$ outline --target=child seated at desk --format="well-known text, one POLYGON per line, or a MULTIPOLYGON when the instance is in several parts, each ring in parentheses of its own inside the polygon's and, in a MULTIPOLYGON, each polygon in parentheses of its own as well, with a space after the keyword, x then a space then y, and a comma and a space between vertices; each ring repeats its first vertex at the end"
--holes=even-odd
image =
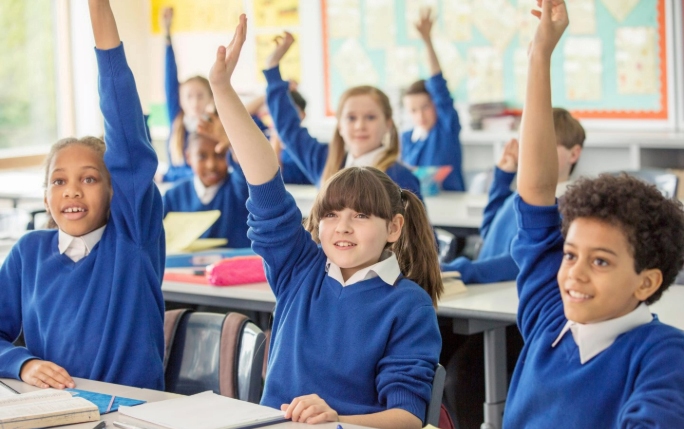
POLYGON ((441 344, 434 306, 442 289, 432 232, 422 203, 415 195, 398 187, 386 174, 372 167, 353 167, 341 171, 325 182, 308 218, 306 230, 301 223, 301 215, 292 197, 285 189, 273 149, 249 118, 230 81, 246 36, 246 19, 243 14, 229 47, 220 47, 210 77, 219 115, 241 163, 249 188, 249 235, 254 250, 263 257, 267 276, 276 298, 267 376, 262 403, 285 411, 285 418, 312 424, 331 420, 382 428, 422 428, 431 394, 431 386, 441 344))
POLYGON ((530 49, 527 90, 522 122, 518 190, 515 205, 518 216, 519 233, 512 247, 513 256, 520 269, 517 282, 519 297, 518 322, 525 344, 510 385, 503 422, 506 428, 552 427, 559 428, 684 428, 684 332, 662 323, 646 307, 658 300, 673 281, 684 260, 684 213, 680 202, 663 197, 656 188, 631 177, 603 175, 596 179, 581 179, 569 189, 559 207, 555 195, 557 168, 551 100, 550 67, 552 52, 568 24, 566 6, 562 0, 543 0, 541 12, 535 12, 540 21, 530 49))
MULTIPOLYGON (((500 160, 494 170, 494 179, 489 192, 489 199, 486 207, 480 232, 483 243, 476 260, 471 260, 463 256, 442 265, 442 271, 458 271, 466 284, 490 283, 514 280, 517 276, 519 270, 510 253, 510 246, 517 232, 514 205, 515 192, 510 189, 518 168, 518 141, 513 139, 506 144, 500 160)), ((553 116, 556 139, 556 150, 559 164, 556 197, 561 197, 567 188, 569 179, 579 160, 585 139, 585 132, 582 126, 567 110, 560 108, 553 108, 553 116)))
POLYGON ((163 367, 164 343, 163 329, 164 305, 161 289, 165 252, 161 197, 153 181, 157 166, 157 157, 147 137, 140 103, 133 75, 128 66, 108 0, 89 0, 90 15, 95 38, 99 80, 100 106, 104 117, 106 144, 94 137, 63 139, 54 144, 47 158, 45 184, 45 207, 58 229, 34 231, 23 236, 13 248, 0 270, 0 377, 19 378, 25 382, 43 388, 75 387, 71 376, 152 389, 164 389, 163 367), (23 331, 26 347, 17 347, 12 344, 23 331))
POLYGON ((247 185, 238 165, 232 168, 233 172, 228 172, 227 152, 228 148, 224 146, 218 146, 218 142, 193 132, 188 138, 188 146, 186 150, 186 156, 187 162, 193 170, 194 176, 178 182, 164 194, 164 216, 170 212, 193 212, 215 210, 221 211, 221 216, 207 231, 202 234, 201 238, 224 238, 228 240, 227 247, 238 248, 250 247, 250 242, 247 236, 247 209, 245 205, 248 196, 247 185))

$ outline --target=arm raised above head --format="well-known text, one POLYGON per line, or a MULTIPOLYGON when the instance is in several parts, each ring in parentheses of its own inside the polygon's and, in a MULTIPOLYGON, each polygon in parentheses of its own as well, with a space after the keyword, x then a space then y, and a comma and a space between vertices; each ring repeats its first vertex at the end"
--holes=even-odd
POLYGON ((426 8, 421 11, 419 20, 414 25, 425 45, 428 56, 428 63, 430 71, 430 75, 433 76, 440 74, 442 72, 438 57, 434 48, 431 36, 431 32, 435 19, 432 15, 432 9, 426 8))
POLYGON ((111 49, 119 46, 121 42, 113 13, 110 4, 109 0, 88 0, 91 21, 95 42, 97 48, 103 50, 111 49))
POLYGON ((550 69, 552 53, 569 22, 565 3, 561 0, 537 0, 542 6, 542 10, 532 12, 540 21, 530 48, 526 95, 522 118, 518 172, 518 191, 523 200, 529 204, 543 206, 554 204, 558 172, 558 165, 551 99, 551 84, 550 69))
POLYGON ((263 184, 273 179, 279 167, 273 148, 251 118, 231 84, 231 78, 237 64, 242 46, 246 37, 247 21, 243 13, 232 40, 228 46, 222 46, 218 48, 215 62, 211 69, 209 78, 213 93, 218 114, 248 182, 253 185, 263 184))

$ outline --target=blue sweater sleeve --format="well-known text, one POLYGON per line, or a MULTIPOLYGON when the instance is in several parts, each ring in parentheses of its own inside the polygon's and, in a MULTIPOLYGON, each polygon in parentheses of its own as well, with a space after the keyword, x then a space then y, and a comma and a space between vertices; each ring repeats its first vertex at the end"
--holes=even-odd
POLYGON ((451 96, 445 80, 442 73, 439 73, 426 80, 426 88, 436 108, 438 125, 455 137, 454 141, 459 143, 443 149, 453 150, 457 150, 460 155, 461 150, 458 138, 461 128, 458 114, 454 107, 454 101, 451 96))
POLYGON ((169 125, 172 125, 176 117, 181 110, 179 99, 179 86, 177 66, 175 58, 175 54, 171 44, 167 44, 165 54, 165 79, 164 84, 167 108, 167 112, 169 121, 169 125))
POLYGON ((312 137, 305 128, 301 126, 301 121, 294 105, 289 96, 289 83, 283 80, 278 67, 263 71, 267 81, 266 101, 277 132, 287 151, 300 169, 312 183, 319 184, 328 156, 328 145, 322 144, 312 137))
MULTIPOLYGON (((505 172, 497 167, 495 167, 494 174, 494 179, 490 188, 488 202, 484 210, 483 221, 480 230, 480 234, 483 239, 486 239, 492 222, 499 209, 502 207, 507 198, 511 196, 513 193, 510 188, 512 182, 516 174, 505 172)), ((510 222, 514 222, 512 218, 510 222)))
POLYGON ((460 272, 462 281, 467 284, 478 284, 491 283, 515 280, 518 274, 518 267, 510 254, 505 254, 500 256, 486 259, 473 261, 465 257, 460 257, 449 263, 441 264, 441 271, 456 271, 460 272))
POLYGON ((261 185, 249 185, 249 198, 246 203, 249 213, 247 222, 249 227, 248 236, 252 243, 252 249, 263 258, 267 279, 277 299, 288 292, 289 280, 300 271, 306 269, 311 269, 314 259, 322 252, 302 225, 302 217, 292 195, 287 192, 283 183, 280 170, 271 181, 261 185))
POLYGON ((19 379, 22 365, 28 360, 35 358, 25 347, 17 347, 12 344, 19 336, 22 329, 21 276, 22 268, 19 248, 20 244, 18 242, 12 249, 0 269, 0 377, 13 378, 19 379))
POLYGON ((520 270, 517 280, 519 302, 517 322, 523 338, 526 342, 538 330, 542 330, 547 324, 563 315, 563 305, 557 281, 557 274, 561 264, 564 241, 560 231, 560 217, 557 205, 549 206, 534 206, 526 204, 519 195, 515 195, 515 202, 518 225, 518 234, 511 245, 511 253, 520 270))
POLYGON ((145 244, 155 241, 163 240, 162 213, 163 209, 160 193, 153 181, 157 166, 157 157, 146 135, 143 114, 133 75, 126 61, 123 44, 109 51, 96 49, 99 77, 100 107, 104 117, 105 135, 107 149, 103 158, 111 176, 113 195, 111 203, 110 220, 114 219, 118 228, 124 229, 118 233, 139 244, 145 244))

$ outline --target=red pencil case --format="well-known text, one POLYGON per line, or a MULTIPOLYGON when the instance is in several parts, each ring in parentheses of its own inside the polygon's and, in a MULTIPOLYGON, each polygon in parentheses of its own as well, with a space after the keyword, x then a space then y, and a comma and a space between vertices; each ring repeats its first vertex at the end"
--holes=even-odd
POLYGON ((266 278, 262 258, 258 256, 241 256, 224 259, 206 267, 205 276, 210 284, 218 286, 229 286, 265 282, 266 278))

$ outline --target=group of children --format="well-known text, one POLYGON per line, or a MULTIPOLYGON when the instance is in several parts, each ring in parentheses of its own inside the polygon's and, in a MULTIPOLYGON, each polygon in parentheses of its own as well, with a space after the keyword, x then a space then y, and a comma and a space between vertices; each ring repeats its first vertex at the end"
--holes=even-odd
MULTIPOLYGON (((211 98, 217 113, 203 108, 176 110, 173 127, 179 150, 194 173, 174 188, 164 204, 178 202, 202 209, 213 205, 235 211, 246 204, 247 243, 263 258, 267 277, 276 298, 268 366, 262 403, 285 411, 286 418, 307 423, 338 421, 380 428, 419 428, 423 425, 442 344, 435 310, 442 288, 433 233, 420 197, 410 189, 409 170, 399 162, 399 137, 386 96, 374 87, 357 87, 345 92, 337 112, 339 124, 330 146, 321 146, 302 129, 276 65, 292 41, 286 34, 269 61, 267 102, 284 148, 320 190, 305 224, 282 179, 279 159, 230 83, 246 36, 247 23, 243 14, 229 45, 219 47, 207 82, 196 81, 196 102, 211 98)), ((528 83, 519 144, 511 142, 498 166, 494 205, 513 209, 518 226, 511 244, 520 301, 517 323, 525 343, 512 379, 504 417, 504 427, 682 427, 684 423, 684 372, 678 364, 684 357, 684 333, 661 323, 646 307, 661 297, 684 262, 684 214, 680 203, 664 198, 655 188, 625 176, 581 180, 569 187, 559 207, 555 192, 579 154, 577 144, 558 146, 559 114, 551 108, 550 56, 569 22, 563 0, 538 0, 539 25, 530 48, 528 83), (518 192, 508 196, 504 185, 517 166, 518 192)), ((13 248, 0 270, 0 377, 14 377, 40 387, 74 387, 73 376, 133 386, 163 389, 163 300, 161 290, 165 251, 162 199, 153 181, 158 161, 147 136, 133 75, 127 64, 109 0, 88 0, 98 63, 100 104, 105 120, 105 143, 96 138, 67 138, 55 143, 47 161, 45 205, 57 229, 27 233, 13 248), (23 331, 26 347, 12 345, 23 331)), ((403 135, 405 159, 421 161, 415 145, 441 144, 450 131, 458 130, 458 118, 445 107, 452 102, 438 73, 424 85, 432 99, 419 90, 410 94, 413 115, 423 115, 416 131, 403 135)), ((423 15, 417 29, 429 45, 430 15, 423 15)), ((430 45, 432 72, 440 70, 430 45)), ((489 229, 496 225, 497 214, 490 214, 489 229)), ((462 187, 459 173, 449 182, 462 187)), ((460 151, 448 159, 460 164, 460 151)))

